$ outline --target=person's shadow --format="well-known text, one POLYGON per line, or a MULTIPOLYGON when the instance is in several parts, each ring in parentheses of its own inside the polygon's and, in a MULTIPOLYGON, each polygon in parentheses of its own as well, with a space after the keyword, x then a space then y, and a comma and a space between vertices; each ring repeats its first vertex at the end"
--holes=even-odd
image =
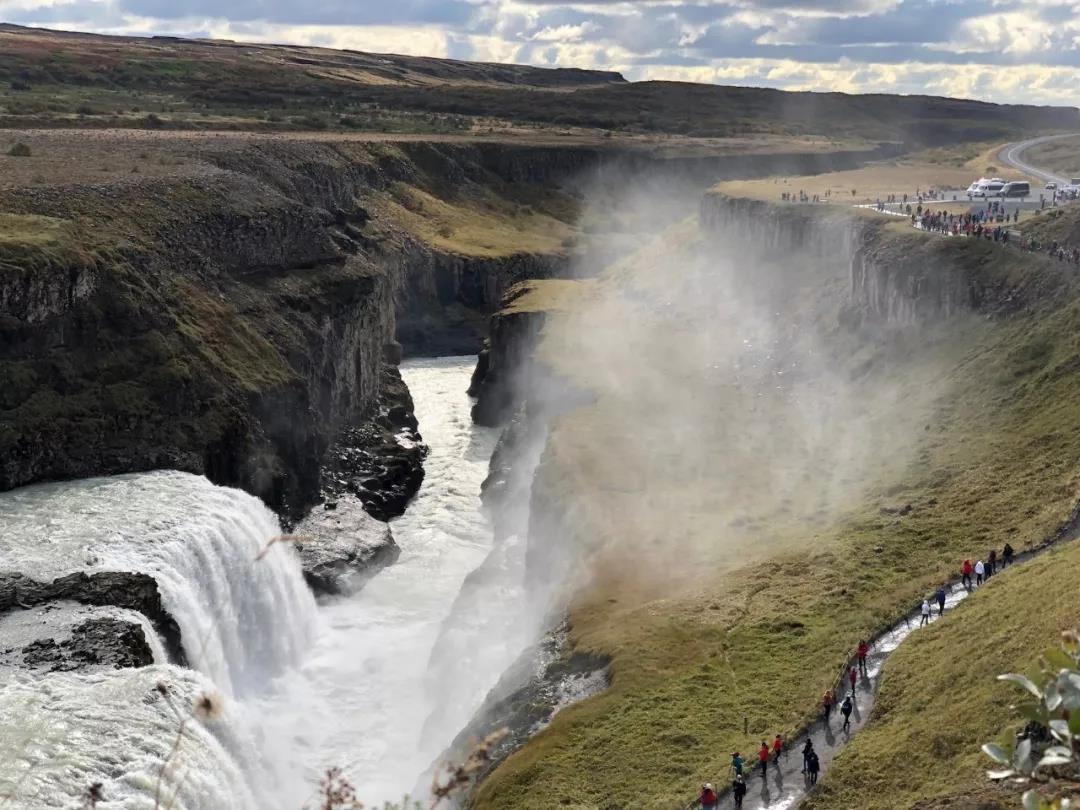
POLYGON ((768 784, 768 780, 763 779, 760 793, 760 797, 762 805, 768 805, 771 800, 771 795, 768 784))
POLYGON ((824 730, 824 738, 827 744, 830 746, 834 745, 835 741, 835 736, 833 732, 831 727, 831 723, 826 722, 824 730))

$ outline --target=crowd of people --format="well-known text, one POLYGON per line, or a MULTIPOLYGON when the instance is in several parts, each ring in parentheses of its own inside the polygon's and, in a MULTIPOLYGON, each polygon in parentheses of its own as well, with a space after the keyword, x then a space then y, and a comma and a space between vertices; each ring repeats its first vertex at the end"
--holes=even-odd
MULTIPOLYGON (((1042 252, 1060 261, 1080 265, 1080 248, 1055 242, 1045 244, 1033 238, 1017 239, 1015 231, 1010 231, 1009 224, 1018 224, 1020 212, 1019 205, 1010 214, 1001 200, 987 200, 985 208, 961 213, 933 209, 925 204, 930 201, 944 202, 947 195, 936 189, 920 189, 914 195, 902 194, 890 194, 876 200, 873 207, 880 212, 889 212, 909 217, 913 226, 929 232, 952 236, 963 236, 988 240, 1003 245, 1012 245, 1031 252, 1042 252)), ((811 194, 799 189, 799 192, 781 192, 781 200, 785 202, 812 203, 831 201, 831 189, 821 194, 811 194)), ((1040 208, 1045 208, 1046 200, 1042 199, 1040 208)), ((855 197, 857 193, 853 188, 850 196, 855 197)))
MULTIPOLYGON (((827 688, 821 697, 822 723, 831 731, 832 709, 837 708, 842 718, 841 732, 850 733, 859 677, 869 679, 868 662, 871 644, 863 638, 857 645, 852 666, 846 666, 836 690, 827 688)), ((962 586, 969 591, 981 586, 992 576, 1012 563, 1016 552, 1007 542, 999 555, 996 549, 990 549, 985 558, 972 561, 971 557, 963 560, 960 569, 962 586)), ((757 751, 757 770, 762 780, 766 779, 770 763, 778 769, 781 757, 787 754, 786 742, 781 734, 777 734, 771 744, 763 739, 757 751)), ((742 753, 732 752, 730 764, 731 790, 735 808, 741 808, 747 791, 747 765, 742 753)), ((815 785, 821 770, 821 763, 811 737, 807 736, 802 749, 802 771, 808 788, 815 785)), ((932 615, 932 601, 936 603, 939 617, 944 614, 948 591, 946 585, 941 585, 932 596, 922 601, 920 627, 930 623, 932 615)), ((689 806, 706 810, 719 810, 720 803, 719 794, 711 783, 704 783, 699 796, 689 806)))
MULTIPOLYGON (((831 728, 831 710, 838 705, 840 715, 844 718, 840 730, 850 734, 851 722, 859 675, 869 678, 867 659, 871 645, 865 640, 861 640, 856 648, 855 665, 846 670, 841 681, 849 682, 851 691, 840 698, 833 689, 826 689, 821 699, 823 724, 831 728)), ((770 762, 775 769, 780 767, 781 756, 788 756, 788 749, 782 734, 776 734, 771 744, 763 739, 756 753, 757 761, 755 768, 763 781, 767 778, 770 762)), ((731 792, 735 808, 741 808, 747 791, 747 764, 742 754, 737 751, 732 753, 730 762, 731 792)), ((821 769, 821 761, 809 735, 802 746, 802 774, 808 787, 816 785, 821 769)), ((706 810, 719 810, 719 792, 710 783, 704 783, 697 799, 689 806, 706 810)))

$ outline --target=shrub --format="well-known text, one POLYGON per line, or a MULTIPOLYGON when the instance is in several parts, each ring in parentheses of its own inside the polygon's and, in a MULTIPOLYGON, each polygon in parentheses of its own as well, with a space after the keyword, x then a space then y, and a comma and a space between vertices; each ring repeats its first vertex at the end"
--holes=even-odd
POLYGON ((1011 779, 1020 784, 1036 784, 1023 795, 1022 804, 1025 810, 1067 810, 1070 800, 1057 794, 1063 787, 1071 792, 1080 786, 1080 701, 1080 636, 1074 631, 1063 633, 1060 647, 1047 650, 1040 660, 1043 687, 1022 675, 1010 673, 999 676, 999 680, 1011 681, 1025 693, 1013 708, 1028 722, 1009 751, 993 743, 982 745, 982 751, 1004 769, 988 772, 989 778, 997 780, 1011 779))
POLYGON ((9 156, 18 157, 27 157, 31 156, 32 152, 31 148, 26 143, 18 142, 11 146, 7 153, 9 156))

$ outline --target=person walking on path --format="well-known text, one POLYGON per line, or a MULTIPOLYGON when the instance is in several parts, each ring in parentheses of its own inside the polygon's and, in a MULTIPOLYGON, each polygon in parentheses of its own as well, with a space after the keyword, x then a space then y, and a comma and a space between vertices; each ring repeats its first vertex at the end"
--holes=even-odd
POLYGON ((719 803, 719 799, 717 794, 710 783, 705 783, 702 788, 697 801, 702 810, 717 810, 719 803))
POLYGON ((858 679, 858 673, 855 667, 851 667, 849 671, 848 676, 850 682, 851 688, 851 693, 853 697, 855 695, 857 679, 858 679))
POLYGON ((986 574, 987 578, 996 573, 997 561, 997 554, 995 549, 991 549, 988 554, 986 568, 986 574))
POLYGON ((985 567, 983 562, 980 559, 975 565, 976 585, 982 585, 984 581, 985 567))
POLYGON ((1002 556, 1003 560, 1002 564, 1002 568, 1007 567, 1012 561, 1014 555, 1014 551, 1010 543, 1006 543, 1004 547, 1002 556))
POLYGON ((849 731, 850 727, 850 717, 853 707, 852 701, 850 696, 846 696, 842 704, 840 710, 844 718, 844 722, 842 728, 844 732, 849 731))
POLYGON ((766 777, 769 758, 769 748, 767 743, 763 740, 758 753, 760 772, 763 781, 766 777))
POLYGON ((869 644, 864 640, 860 640, 857 650, 858 663, 858 667, 861 673, 867 674, 867 665, 866 661, 869 650, 869 644))
POLYGON ((784 741, 779 733, 775 737, 772 746, 773 760, 779 768, 780 757, 784 749, 784 741))
POLYGON ((732 792, 734 799, 734 806, 737 810, 743 806, 743 800, 747 791, 747 786, 741 773, 735 779, 732 784, 732 792))
POLYGON ((972 581, 973 565, 970 559, 965 559, 962 565, 962 582, 967 589, 971 591, 972 585, 972 581))
POLYGON ((822 697, 823 720, 827 726, 830 720, 831 710, 835 701, 833 693, 831 689, 827 689, 824 693, 822 697))
POLYGON ((935 596, 939 609, 939 617, 943 615, 947 596, 944 586, 940 586, 935 595, 935 596))
POLYGON ((732 752, 731 771, 735 777, 741 777, 743 774, 744 764, 744 760, 739 752, 732 752))
POLYGON ((807 764, 807 768, 809 776, 809 782, 811 786, 816 785, 817 780, 820 768, 820 762, 816 752, 811 751, 807 764))
POLYGON ((930 623, 931 613, 930 602, 924 599, 921 606, 921 616, 920 627, 921 627, 930 623))
POLYGON ((802 750, 803 761, 802 770, 802 774, 807 774, 809 771, 808 765, 810 756, 814 754, 813 744, 812 739, 808 737, 802 750))

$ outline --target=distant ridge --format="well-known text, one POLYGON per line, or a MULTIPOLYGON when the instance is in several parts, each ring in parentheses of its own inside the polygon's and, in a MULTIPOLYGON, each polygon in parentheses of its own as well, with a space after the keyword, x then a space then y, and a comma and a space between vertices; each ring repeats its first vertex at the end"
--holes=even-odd
POLYGON ((112 127, 445 133, 495 132, 515 128, 630 133, 660 133, 706 138, 770 136, 819 137, 843 141, 900 142, 910 147, 1011 140, 1034 133, 1080 130, 1080 111, 1073 107, 1009 105, 943 97, 784 91, 775 89, 661 81, 628 82, 620 73, 572 68, 552 68, 340 50, 319 47, 163 37, 110 36, 0 25, 0 127, 112 127))

